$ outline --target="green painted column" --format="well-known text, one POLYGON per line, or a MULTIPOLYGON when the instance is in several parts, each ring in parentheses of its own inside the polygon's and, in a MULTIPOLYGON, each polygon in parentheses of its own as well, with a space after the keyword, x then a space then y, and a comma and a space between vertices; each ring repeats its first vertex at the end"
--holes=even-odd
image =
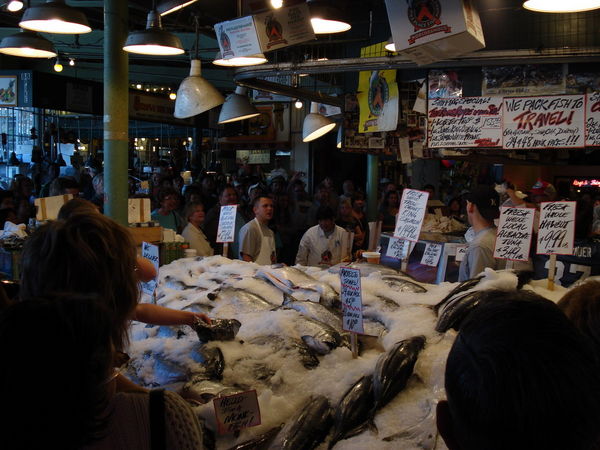
POLYGON ((366 185, 367 193, 367 216, 369 221, 377 221, 377 209, 378 197, 377 193, 378 187, 378 156, 369 154, 367 157, 367 181, 366 185))
POLYGON ((120 0, 104 0, 104 114, 103 118, 104 128, 104 164, 105 214, 123 225, 127 225, 128 171, 128 62, 128 55, 122 48, 128 35, 128 15, 127 2, 120 0))

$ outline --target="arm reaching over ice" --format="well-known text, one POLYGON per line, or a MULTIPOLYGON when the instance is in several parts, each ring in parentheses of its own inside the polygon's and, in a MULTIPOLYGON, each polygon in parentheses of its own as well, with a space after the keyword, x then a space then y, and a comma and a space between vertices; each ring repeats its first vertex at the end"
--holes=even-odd
POLYGON ((200 313, 196 313, 189 311, 183 311, 167 308, 157 305, 146 303, 141 303, 136 306, 132 319, 142 322, 157 325, 187 325, 192 326, 200 320, 210 324, 211 322, 210 318, 204 314, 200 313))

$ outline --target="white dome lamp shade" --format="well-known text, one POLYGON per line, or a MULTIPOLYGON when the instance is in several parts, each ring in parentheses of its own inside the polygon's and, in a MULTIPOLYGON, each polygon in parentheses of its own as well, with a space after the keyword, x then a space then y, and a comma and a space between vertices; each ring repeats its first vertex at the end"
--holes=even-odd
POLYGON ((218 123, 221 124, 234 122, 258 116, 260 114, 256 108, 251 104, 247 96, 247 89, 241 86, 237 86, 235 92, 227 96, 220 113, 218 123))
POLYGON ((22 30, 21 32, 4 37, 0 42, 0 53, 15 56, 34 58, 49 58, 56 57, 57 53, 52 44, 53 43, 34 32, 22 30))
POLYGON ((175 105, 174 117, 183 119, 195 116, 211 109, 224 103, 225 100, 222 94, 209 82, 201 76, 201 61, 198 59, 192 59, 191 64, 190 75, 183 80, 178 88, 175 105))
POLYGON ((34 31, 61 34, 82 34, 91 32, 92 30, 84 13, 75 8, 69 6, 65 4, 64 0, 48 0, 45 4, 28 7, 24 12, 19 25, 22 28, 34 31))
POLYGON ((263 53, 247 56, 234 57, 227 59, 222 59, 221 52, 217 52, 213 64, 220 66, 231 67, 240 67, 256 65, 265 64, 268 60, 263 53))
POLYGON ((338 149, 342 148, 343 138, 344 133, 343 132, 343 127, 340 125, 338 129, 336 142, 336 146, 338 149))
POLYGON ((523 8, 536 12, 553 13, 567 13, 588 11, 600 8, 600 0, 572 0, 568 1, 564 0, 528 0, 523 3, 523 8))
POLYGON ((391 52, 396 52, 396 47, 392 37, 390 37, 387 42, 384 48, 388 51, 391 52))
POLYGON ((328 0, 307 0, 310 9, 311 23, 315 34, 325 34, 338 33, 347 31, 351 28, 351 24, 345 18, 340 10, 330 5, 328 0))
POLYGON ((158 55, 162 56, 173 55, 177 55, 185 53, 180 39, 175 35, 162 29, 161 17, 156 10, 152 10, 148 13, 146 30, 131 32, 128 36, 123 50, 132 53, 147 55, 158 55))
POLYGON ((318 104, 312 101, 311 105, 310 112, 305 118, 303 124, 302 138, 303 142, 310 142, 322 136, 332 130, 336 124, 330 119, 318 113, 318 104))

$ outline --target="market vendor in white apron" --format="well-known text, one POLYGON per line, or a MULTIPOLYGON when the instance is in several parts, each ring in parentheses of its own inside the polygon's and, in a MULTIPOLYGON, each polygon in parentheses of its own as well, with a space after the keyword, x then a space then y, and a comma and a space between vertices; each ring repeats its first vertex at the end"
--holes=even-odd
POLYGON ((255 218, 246 224, 240 229, 239 236, 240 259, 250 262, 254 262, 261 265, 269 265, 276 262, 276 248, 274 232, 268 226, 268 222, 273 218, 273 202, 271 198, 265 196, 261 196, 254 199, 253 210, 255 218))

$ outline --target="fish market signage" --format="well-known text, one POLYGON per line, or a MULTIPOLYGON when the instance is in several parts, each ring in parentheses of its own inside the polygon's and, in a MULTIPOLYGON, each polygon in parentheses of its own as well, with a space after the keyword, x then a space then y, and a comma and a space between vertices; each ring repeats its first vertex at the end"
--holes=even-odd
POLYGON ((428 103, 428 142, 430 148, 457 147, 500 147, 502 143, 502 99, 497 97, 454 97, 452 98, 438 98, 430 99, 428 103))
POLYGON ((568 201, 562 202, 542 202, 540 208, 540 216, 537 245, 537 254, 553 254, 572 255, 574 246, 576 202, 568 201))
POLYGON ((591 93, 588 93, 586 97, 586 138, 585 140, 586 146, 600 146, 600 92, 595 92, 591 93))
POLYGON ((261 421, 260 411, 256 391, 254 390, 253 390, 229 396, 218 397, 213 400, 217 425, 219 434, 224 434, 233 433, 242 429, 260 425, 261 421))
POLYGON ((237 205, 227 205, 221 207, 217 234, 216 239, 216 243, 227 243, 235 241, 235 225, 236 219, 237 205))
POLYGON ((443 249, 443 244, 428 242, 426 245, 420 264, 435 267, 437 266, 441 256, 443 249))
POLYGON ((522 208, 502 207, 497 234, 494 255, 495 258, 517 261, 527 261, 529 258, 529 251, 531 246, 533 222, 534 220, 535 209, 531 208, 522 208))
POLYGON ((411 189, 404 189, 395 229, 394 233, 394 237, 414 242, 418 241, 420 232, 427 207, 429 192, 411 189))
MULTIPOLYGON (((150 261, 153 265, 157 274, 159 269, 159 247, 150 243, 146 242, 142 242, 142 257, 150 261)), ((151 296, 154 292, 157 284, 156 278, 147 282, 141 283, 143 291, 151 296)))
POLYGON ((361 281, 360 270, 344 267, 340 269, 341 291, 341 297, 343 317, 343 329, 350 332, 364 334, 362 311, 362 302, 361 281))

